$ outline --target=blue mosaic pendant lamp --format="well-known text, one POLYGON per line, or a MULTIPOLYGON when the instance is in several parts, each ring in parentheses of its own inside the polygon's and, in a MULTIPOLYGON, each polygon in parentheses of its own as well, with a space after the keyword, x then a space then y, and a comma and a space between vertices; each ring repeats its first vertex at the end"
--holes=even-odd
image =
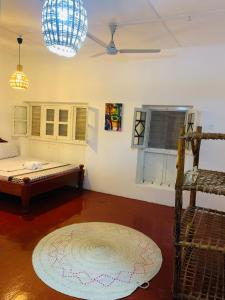
POLYGON ((46 0, 44 3, 42 13, 42 31, 44 38, 45 43, 48 49, 52 52, 58 55, 66 57, 72 57, 76 55, 85 39, 88 29, 87 14, 83 4, 83 0, 46 0))

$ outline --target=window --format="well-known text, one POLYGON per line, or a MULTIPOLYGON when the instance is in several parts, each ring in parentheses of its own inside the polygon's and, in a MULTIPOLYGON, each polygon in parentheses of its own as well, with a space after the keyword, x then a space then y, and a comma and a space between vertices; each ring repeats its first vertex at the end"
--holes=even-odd
POLYGON ((181 127, 185 126, 187 132, 194 131, 199 122, 199 116, 198 112, 190 107, 157 106, 156 106, 144 106, 140 109, 136 108, 134 114, 134 121, 132 143, 132 147, 137 148, 138 150, 137 175, 136 179, 137 183, 148 183, 169 186, 174 186, 175 182, 176 174, 177 141, 181 127))
POLYGON ((47 139, 67 140, 71 140, 72 138, 71 134, 72 130, 72 119, 71 121, 72 107, 70 106, 45 106, 44 104, 43 109, 43 128, 42 135, 47 139))
POLYGON ((185 112, 175 111, 152 111, 151 114, 150 129, 148 141, 148 148, 154 148, 176 150, 177 148, 177 139, 179 134, 179 130, 185 121, 185 112))
POLYGON ((20 136, 28 135, 29 137, 42 139, 46 140, 63 141, 74 143, 78 143, 82 144, 86 143, 87 121, 87 105, 71 103, 69 104, 63 104, 53 103, 49 104, 45 103, 30 103, 25 106, 14 106, 14 118, 13 135, 22 135, 20 136))

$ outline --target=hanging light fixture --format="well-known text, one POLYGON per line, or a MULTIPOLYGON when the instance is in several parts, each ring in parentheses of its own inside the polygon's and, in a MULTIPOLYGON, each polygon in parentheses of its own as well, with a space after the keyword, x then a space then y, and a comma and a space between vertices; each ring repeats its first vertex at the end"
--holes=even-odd
POLYGON ((44 38, 45 43, 48 49, 52 52, 58 55, 68 57, 72 57, 77 54, 80 48, 82 43, 86 37, 88 25, 87 24, 87 14, 83 4, 83 0, 46 0, 44 3, 42 13, 42 31, 44 38))
POLYGON ((17 41, 19 45, 19 63, 17 66, 17 71, 14 72, 11 76, 9 82, 11 87, 17 89, 27 89, 29 85, 29 82, 27 77, 23 72, 23 67, 20 63, 20 47, 23 41, 22 37, 20 35, 17 39, 17 41))

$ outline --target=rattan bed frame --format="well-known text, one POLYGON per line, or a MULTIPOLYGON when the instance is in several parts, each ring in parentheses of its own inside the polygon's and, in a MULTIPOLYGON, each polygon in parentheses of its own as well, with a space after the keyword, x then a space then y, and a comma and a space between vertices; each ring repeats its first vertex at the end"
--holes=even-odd
MULTIPOLYGON (((24 178, 23 183, 16 183, 9 181, 0 180, 0 192, 18 196, 21 198, 21 202, 23 211, 26 212, 29 210, 29 205, 31 197, 53 190, 67 185, 72 185, 76 184, 78 190, 82 190, 83 186, 84 172, 84 165, 80 165, 80 166, 74 169, 63 174, 56 174, 40 180, 34 182, 30 182, 28 178, 24 178)), ((8 142, 0 138, 0 143, 8 142)))

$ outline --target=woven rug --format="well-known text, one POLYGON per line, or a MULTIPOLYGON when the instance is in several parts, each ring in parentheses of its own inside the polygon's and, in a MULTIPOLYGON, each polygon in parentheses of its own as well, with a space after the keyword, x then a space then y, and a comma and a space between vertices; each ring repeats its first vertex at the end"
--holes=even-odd
POLYGON ((135 291, 138 287, 149 282, 158 272, 161 266, 162 260, 161 252, 157 245, 148 237, 140 232, 128 227, 110 223, 95 222, 70 225, 56 230, 46 236, 38 243, 33 252, 32 261, 34 269, 39 278, 49 286, 54 289, 64 294, 83 299, 96 300, 111 300, 120 299, 129 295, 135 291))

